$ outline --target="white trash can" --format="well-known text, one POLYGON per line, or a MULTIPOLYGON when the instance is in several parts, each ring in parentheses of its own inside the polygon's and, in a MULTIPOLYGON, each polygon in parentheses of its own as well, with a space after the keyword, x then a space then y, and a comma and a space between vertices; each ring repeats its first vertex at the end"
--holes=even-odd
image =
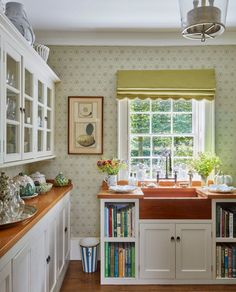
POLYGON ((81 239, 79 243, 80 245, 81 250, 81 254, 83 270, 84 272, 89 273, 95 272, 97 269, 97 262, 98 252, 99 240, 95 238, 83 238, 85 239, 81 239))

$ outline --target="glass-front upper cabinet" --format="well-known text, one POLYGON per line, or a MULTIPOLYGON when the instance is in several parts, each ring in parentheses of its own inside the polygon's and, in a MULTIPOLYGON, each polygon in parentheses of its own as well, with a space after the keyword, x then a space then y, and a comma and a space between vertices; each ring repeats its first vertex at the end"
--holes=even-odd
POLYGON ((34 156, 34 115, 35 117, 34 110, 34 75, 26 65, 24 69, 24 85, 23 106, 23 119, 24 117, 23 126, 23 130, 22 132, 23 136, 23 159, 33 158, 34 156))
POLYGON ((52 133, 52 126, 53 118, 52 105, 53 101, 52 94, 52 89, 45 83, 40 80, 38 80, 37 101, 38 106, 37 107, 37 156, 41 156, 48 155, 52 153, 52 142, 53 144, 52 138, 53 140, 52 133))
POLYGON ((5 150, 4 161, 8 162, 11 161, 16 161, 21 159, 21 125, 23 110, 21 99, 21 55, 17 53, 14 49, 6 45, 5 48, 5 54, 4 58, 5 62, 5 111, 6 122, 5 125, 5 150))

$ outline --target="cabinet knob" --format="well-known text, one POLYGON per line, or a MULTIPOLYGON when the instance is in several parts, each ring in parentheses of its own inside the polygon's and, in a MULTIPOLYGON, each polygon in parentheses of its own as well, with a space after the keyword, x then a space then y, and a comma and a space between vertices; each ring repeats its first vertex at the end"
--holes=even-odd
POLYGON ((50 255, 49 255, 46 260, 46 261, 48 265, 51 259, 50 255))
POLYGON ((21 113, 23 112, 23 108, 21 107, 19 108, 21 113))
POLYGON ((175 237, 173 236, 171 236, 171 241, 175 241, 175 237))
POLYGON ((48 119, 46 116, 45 118, 46 122, 48 119))
POLYGON ((68 230, 67 226, 66 228, 65 226, 64 232, 66 233, 68 230))
POLYGON ((178 243, 180 241, 180 237, 178 235, 176 239, 177 241, 178 243))

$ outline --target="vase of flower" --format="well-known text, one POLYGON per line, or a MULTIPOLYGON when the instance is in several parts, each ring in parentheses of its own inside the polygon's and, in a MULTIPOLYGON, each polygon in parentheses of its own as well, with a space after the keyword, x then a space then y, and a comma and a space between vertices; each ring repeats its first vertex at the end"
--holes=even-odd
POLYGON ((113 158, 115 159, 105 160, 103 159, 98 161, 97 163, 97 167, 100 172, 108 174, 107 175, 107 177, 103 180, 107 183, 108 187, 115 186, 117 185, 117 176, 119 172, 119 170, 126 167, 126 163, 123 161, 113 158))
POLYGON ((211 153, 206 153, 199 153, 198 157, 192 160, 189 166, 199 174, 201 178, 202 186, 207 186, 208 178, 214 169, 218 169, 220 167, 221 163, 219 157, 211 153))
POLYGON ((109 175, 103 180, 107 183, 108 187, 115 186, 117 185, 117 175, 109 175))

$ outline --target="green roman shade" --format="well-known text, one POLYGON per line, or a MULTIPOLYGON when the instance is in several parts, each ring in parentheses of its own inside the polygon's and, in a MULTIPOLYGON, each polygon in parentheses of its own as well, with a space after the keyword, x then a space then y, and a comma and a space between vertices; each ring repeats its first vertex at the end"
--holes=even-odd
POLYGON ((126 98, 133 99, 137 97, 142 99, 149 98, 155 99, 158 98, 167 99, 169 98, 178 99, 182 98, 187 99, 192 99, 203 100, 201 99, 214 100, 216 86, 215 75, 215 69, 200 69, 198 70, 121 70, 117 72, 117 98, 120 99, 126 98))

